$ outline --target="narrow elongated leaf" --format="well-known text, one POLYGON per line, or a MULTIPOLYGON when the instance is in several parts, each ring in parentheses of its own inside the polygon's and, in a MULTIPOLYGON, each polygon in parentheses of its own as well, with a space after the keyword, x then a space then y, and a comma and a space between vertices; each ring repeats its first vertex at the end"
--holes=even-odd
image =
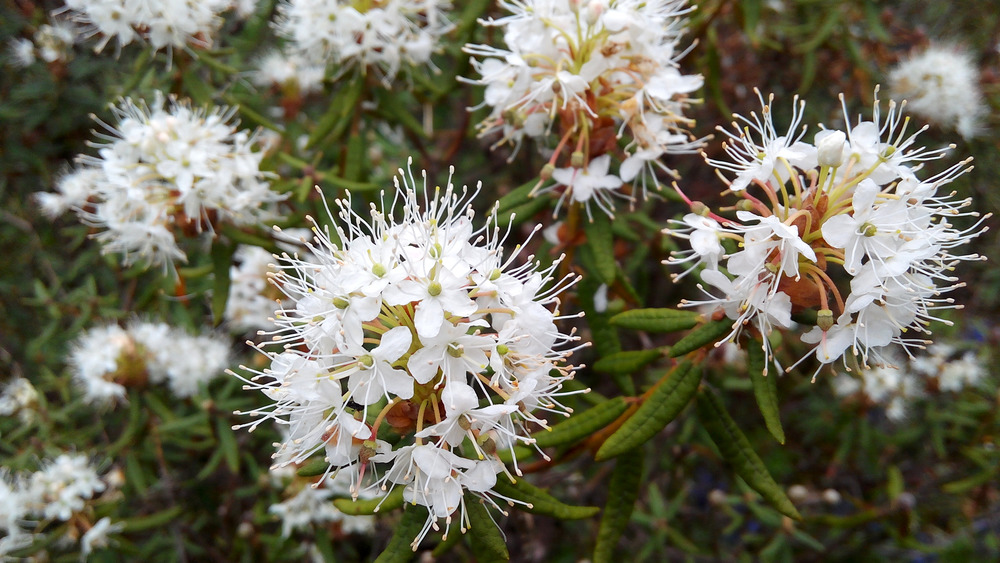
POLYGON ((610 319, 611 324, 618 327, 649 332, 665 333, 689 329, 697 325, 701 315, 695 312, 665 308, 650 308, 648 309, 635 309, 618 314, 610 319))
POLYGON ((532 198, 523 204, 512 208, 497 216, 497 226, 504 227, 510 224, 518 225, 532 218, 540 211, 547 207, 548 201, 544 198, 532 198))
POLYGON ((671 347, 668 355, 671 357, 679 357, 707 345, 716 343, 723 336, 732 331, 732 327, 733 321, 726 319, 709 322, 694 329, 671 347))
POLYGON ((720 400, 709 388, 702 388, 697 401, 697 411, 701 422, 724 458, 738 475, 752 488, 760 494, 780 512, 794 519, 801 520, 801 516, 783 490, 773 479, 763 462, 753 449, 748 440, 725 409, 720 400))
POLYGON ((156 513, 145 516, 132 516, 122 520, 122 533, 131 533, 150 529, 160 527, 172 521, 181 513, 183 508, 180 506, 175 506, 156 513))
POLYGON ((612 422, 626 410, 627 406, 623 397, 616 397, 580 413, 576 413, 570 418, 553 426, 548 430, 539 431, 532 435, 538 447, 548 447, 575 443, 591 435, 612 422))
POLYGON ((544 198, 533 198, 530 194, 537 181, 533 179, 515 189, 498 199, 497 212, 498 219, 501 219, 515 208, 521 206, 537 199, 544 201, 544 198))
POLYGON ((587 506, 576 506, 565 504, 549 494, 544 490, 528 483, 524 478, 520 478, 513 484, 507 479, 500 477, 493 489, 501 495, 526 503, 518 508, 531 513, 552 516, 563 520, 582 519, 592 517, 600 511, 599 507, 587 506))
POLYGON ((630 418, 613 434, 607 439, 594 457, 599 461, 612 458, 638 447, 650 439, 676 417, 686 406, 696 393, 703 373, 689 360, 685 359, 660 379, 651 391, 647 393, 642 404, 630 418))
POLYGON ((403 492, 405 488, 396 486, 387 496, 371 499, 363 499, 355 500, 348 498, 342 498, 334 499, 334 505, 342 512, 349 515, 370 515, 381 512, 382 513, 391 511, 403 506, 404 502, 403 492))
POLYGON ((236 249, 236 244, 225 239, 218 239, 212 244, 211 253, 213 267, 214 281, 212 297, 212 312, 214 325, 219 326, 223 320, 229 294, 230 282, 230 270, 233 255, 236 249))
POLYGON ((223 452, 226 464, 230 471, 234 473, 238 473, 239 467, 239 451, 235 435, 231 427, 224 418, 216 418, 216 433, 219 447, 223 452))
POLYGON ((614 255, 614 238, 612 233, 610 219, 599 212, 590 223, 585 223, 584 227, 587 237, 587 245, 591 250, 597 274, 603 282, 610 285, 615 281, 618 267, 614 255))
POLYGON ((313 148, 333 133, 331 140, 335 140, 342 135, 351 119, 363 90, 364 78, 356 75, 342 83, 346 84, 346 88, 333 98, 327 110, 317 123, 316 127, 310 135, 307 142, 307 148, 313 148))
POLYGON ((296 474, 303 477, 310 477, 323 474, 329 468, 330 464, 324 460, 322 456, 317 456, 309 459, 297 469, 296 474))
POLYGON ((651 363, 664 355, 662 349, 652 349, 650 350, 624 351, 615 353, 600 359, 594 365, 594 370, 605 373, 624 374, 630 374, 651 363))
POLYGON ((623 454, 618 458, 609 483, 608 498, 600 524, 593 559, 594 563, 609 563, 613 561, 614 549, 630 518, 641 487, 641 479, 643 468, 643 448, 637 448, 623 454))
POLYGON ((751 341, 748 345, 748 368, 757 404, 764 418, 767 429, 779 443, 785 444, 785 435, 781 424, 777 394, 777 380, 778 374, 773 372, 768 375, 764 375, 765 364, 766 360, 762 345, 756 341, 751 341))
POLYGON ((491 563, 510 560, 510 556, 504 539, 499 529, 490 517, 484 504, 474 499, 466 501, 466 509, 470 522, 469 537, 472 551, 477 563, 491 563))
POLYGON ((425 507, 418 505, 411 505, 406 508, 396 529, 385 550, 375 559, 375 563, 404 563, 411 560, 416 547, 413 543, 423 527, 428 517, 428 512, 425 507))

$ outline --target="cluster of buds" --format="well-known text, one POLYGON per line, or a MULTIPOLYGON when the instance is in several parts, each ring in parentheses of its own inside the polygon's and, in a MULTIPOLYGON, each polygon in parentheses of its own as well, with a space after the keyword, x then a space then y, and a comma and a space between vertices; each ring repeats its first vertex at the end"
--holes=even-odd
POLYGON ((902 106, 890 101, 887 114, 882 116, 876 90, 873 119, 852 125, 844 103, 846 131, 822 129, 811 144, 802 140, 807 130, 797 131, 805 103, 797 104, 787 133, 778 135, 772 119, 771 102, 761 98, 762 114, 736 118, 735 132, 719 129, 730 138, 724 149, 732 161, 707 160, 720 171, 735 173, 728 190, 741 200, 734 208, 736 219, 721 217, 700 203, 691 202, 693 211, 666 232, 691 241, 691 250, 678 253, 666 262, 691 264, 682 276, 702 264, 701 279, 708 299, 686 304, 719 306, 734 323, 727 340, 736 341, 746 329, 762 340, 767 358, 770 354, 769 336, 774 328, 791 329, 793 312, 816 310, 817 324, 800 337, 813 348, 821 367, 843 357, 845 367, 885 364, 883 347, 898 343, 907 350, 927 345, 925 338, 907 338, 905 333, 930 334, 928 327, 938 309, 961 307, 942 295, 964 285, 950 273, 958 262, 983 259, 975 254, 952 254, 955 249, 985 231, 985 217, 967 210, 972 201, 938 191, 968 170, 969 158, 925 179, 918 178, 923 163, 940 158, 952 147, 930 150, 914 145, 919 132, 907 134, 908 120, 901 115, 902 106), (970 227, 957 227, 950 222, 961 217, 980 217, 970 227))
POLYGON ((410 173, 399 170, 394 201, 380 209, 373 204, 366 219, 353 210, 351 198, 336 201, 340 222, 333 233, 316 225, 306 258, 282 255, 273 281, 288 299, 276 314, 271 346, 258 347, 270 360, 270 368, 255 372, 245 387, 262 391, 274 404, 246 413, 258 417, 247 425, 251 430, 268 419, 287 427, 287 437, 274 455, 278 466, 301 462, 322 451, 330 473, 349 474, 355 498, 364 486, 385 490, 402 485, 405 500, 428 507, 430 516, 418 540, 443 517, 449 526, 457 510, 465 531, 464 493, 488 499, 500 473, 511 476, 497 452, 533 442, 529 431, 546 425, 535 410, 570 413, 559 401, 563 384, 574 372, 564 361, 575 336, 558 332, 558 293, 575 280, 567 277, 551 285, 555 264, 542 269, 530 259, 515 265, 521 246, 506 258, 502 247, 508 235, 493 224, 475 230, 470 202, 479 191, 456 190, 451 184, 428 191, 424 176, 422 198, 410 173), (365 483, 366 468, 377 475, 383 464, 388 465, 371 486, 365 483), (392 208, 402 205, 402 218, 397 221, 392 208))
POLYGON ((479 126, 482 135, 500 134, 499 144, 512 143, 519 147, 526 136, 535 139, 546 155, 551 155, 540 173, 543 183, 556 182, 547 188, 561 191, 560 204, 566 199, 588 205, 591 201, 610 215, 613 196, 631 197, 618 191, 626 181, 641 184, 645 193, 647 182, 656 183, 656 169, 676 175, 659 160, 664 154, 693 153, 703 145, 686 130, 694 123, 682 114, 691 101, 686 95, 702 87, 702 76, 680 73, 678 44, 686 22, 683 16, 690 11, 683 0, 642 1, 634 0, 535 0, 499 3, 512 14, 498 20, 481 21, 482 25, 502 27, 509 51, 486 45, 467 45, 464 51, 484 59, 472 61, 481 78, 472 82, 486 87, 484 104, 493 110, 479 126), (620 163, 617 173, 610 173, 612 156, 620 163), (628 140, 621 148, 618 141, 624 137, 628 140))

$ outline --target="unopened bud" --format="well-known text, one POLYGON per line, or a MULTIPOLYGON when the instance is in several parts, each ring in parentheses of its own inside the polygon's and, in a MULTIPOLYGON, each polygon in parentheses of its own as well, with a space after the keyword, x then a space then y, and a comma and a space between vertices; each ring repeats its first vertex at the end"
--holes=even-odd
POLYGON ((333 303, 335 307, 342 310, 348 308, 350 302, 346 299, 342 297, 337 297, 333 299, 333 303))
POLYGON ((819 166, 826 166, 837 167, 842 165, 846 138, 845 132, 839 131, 822 131, 816 135, 817 157, 819 166))
POLYGON ((582 168, 584 164, 584 154, 580 151, 574 151, 571 155, 571 167, 576 168, 582 168))
POLYGON ((699 216, 706 217, 710 212, 710 208, 702 202, 698 201, 693 201, 690 205, 691 212, 699 216))

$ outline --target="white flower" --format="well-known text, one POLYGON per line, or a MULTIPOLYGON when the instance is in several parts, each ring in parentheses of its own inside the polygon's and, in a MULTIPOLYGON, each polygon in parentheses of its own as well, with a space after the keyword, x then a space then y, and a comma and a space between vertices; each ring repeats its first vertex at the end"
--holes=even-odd
POLYGON ((332 498, 349 494, 350 483, 341 478, 328 478, 323 480, 316 486, 308 485, 302 487, 299 491, 282 502, 270 506, 268 512, 276 515, 282 520, 282 535, 288 538, 294 530, 307 530, 312 524, 340 523, 342 531, 349 533, 371 533, 374 529, 374 516, 349 516, 340 511, 332 502, 332 498))
POLYGON ((222 22, 221 13, 233 7, 233 0, 67 0, 65 10, 69 11, 69 17, 84 25, 86 35, 101 35, 95 51, 100 52, 110 41, 116 40, 117 49, 139 38, 146 39, 155 51, 165 48, 181 48, 189 44, 201 47, 211 47, 213 35, 222 22))
POLYGON ((390 464, 374 487, 404 486, 404 499, 429 507, 431 516, 417 540, 463 506, 465 493, 488 498, 498 472, 505 471, 495 452, 532 441, 526 423, 546 424, 532 410, 567 411, 558 402, 562 384, 574 371, 563 363, 572 350, 560 350, 576 339, 555 329, 557 293, 574 281, 568 277, 548 288, 555 265, 539 271, 534 264, 513 265, 520 251, 504 257, 505 234, 491 220, 485 228, 473 228, 472 194, 451 185, 429 190, 424 179, 422 197, 410 172, 400 170, 394 202, 403 205, 401 214, 372 205, 366 218, 354 212, 351 200, 338 200, 337 244, 319 227, 304 257, 281 256, 276 282, 290 303, 275 315, 276 330, 269 332, 280 350, 260 350, 271 359, 271 366, 248 380, 246 388, 262 390, 275 404, 251 412, 257 419, 245 425, 252 427, 271 419, 290 430, 275 456, 276 464, 298 463, 323 449, 330 471, 346 477, 357 497, 369 464, 390 464), (386 425, 403 438, 393 446, 375 438, 386 425), (461 456, 464 438, 471 438, 477 461, 461 456))
POLYGON ((192 336, 181 330, 162 323, 133 322, 124 329, 114 324, 90 329, 76 341, 68 359, 75 381, 83 389, 85 402, 99 404, 113 403, 125 397, 127 387, 167 383, 174 394, 180 397, 190 397, 203 384, 222 373, 229 360, 229 346, 223 340, 210 336, 192 336))
POLYGON ((274 85, 284 88, 292 88, 300 94, 307 94, 321 91, 326 73, 326 65, 307 59, 302 53, 278 51, 269 52, 257 62, 257 69, 253 76, 254 83, 267 87, 274 85))
MULTIPOLYGON (((823 130, 815 136, 817 147, 802 140, 807 129, 798 129, 804 105, 796 99, 790 126, 785 134, 779 135, 772 121, 771 100, 758 93, 763 111, 748 118, 738 117, 725 148, 732 162, 707 159, 714 167, 736 174, 729 184, 731 194, 742 199, 733 220, 723 218, 680 194, 697 212, 678 222, 685 227, 665 232, 689 240, 693 249, 682 252, 667 263, 693 263, 678 278, 703 265, 702 280, 722 295, 703 290, 711 298, 684 304, 719 306, 735 324, 726 339, 736 342, 749 326, 769 356, 769 335, 774 328, 791 329, 791 310, 813 309, 817 315, 816 325, 801 335, 802 341, 815 346, 796 365, 812 355, 821 366, 856 356, 863 366, 885 365, 884 347, 895 343, 911 349, 923 348, 927 341, 907 336, 930 334, 929 325, 938 319, 934 310, 955 307, 944 294, 960 286, 952 272, 957 262, 983 259, 976 254, 955 254, 953 250, 985 231, 983 216, 967 210, 972 200, 954 200, 954 194, 939 195, 938 190, 969 170, 969 160, 961 161, 928 178, 919 178, 923 162, 943 157, 948 149, 926 149, 916 145, 916 133, 909 133, 900 106, 890 101, 887 113, 881 113, 877 92, 872 120, 852 123, 842 96, 847 131, 823 130), (724 255, 719 241, 725 237, 734 241, 736 250, 724 255), (965 220, 972 225, 959 229, 952 221, 965 220)), ((893 407, 894 416, 903 414, 899 405, 893 407)))
POLYGON ((113 523, 109 517, 104 517, 94 524, 90 529, 85 532, 80 541, 81 556, 86 557, 96 548, 108 546, 109 541, 109 534, 115 533, 124 529, 124 522, 119 522, 113 523))
MULTIPOLYGON (((487 45, 465 45, 465 51, 478 58, 471 61, 480 78, 468 81, 485 87, 483 105, 490 107, 491 113, 479 126, 482 136, 500 135, 497 144, 513 143, 516 151, 526 137, 536 139, 550 157, 544 170, 557 170, 560 184, 573 187, 570 201, 588 203, 598 190, 616 190, 624 180, 642 186, 644 194, 648 182, 657 185, 656 170, 673 175, 677 174, 661 162, 662 155, 697 152, 704 140, 694 139, 686 129, 694 123, 683 115, 690 102, 688 95, 702 86, 702 76, 680 74, 678 60, 684 51, 678 46, 685 23, 684 15, 690 11, 684 0, 657 0, 646 2, 611 0, 581 5, 577 2, 537 0, 499 2, 510 14, 499 19, 480 20, 481 25, 502 28, 507 50, 487 45), (617 174, 609 174, 609 165, 598 162, 610 153, 622 164, 617 174), (617 141, 628 131, 627 143, 619 150, 617 141)), ((597 200, 606 212, 606 200, 597 200)))
POLYGON ((955 130, 968 140, 978 132, 980 122, 987 111, 983 103, 979 82, 979 73, 969 52, 955 46, 932 45, 922 51, 915 53, 901 61, 889 74, 890 89, 894 98, 907 101, 909 111, 937 125, 955 130))
POLYGON ((49 519, 69 520, 73 513, 80 511, 84 508, 86 500, 93 498, 95 494, 102 492, 108 487, 91 465, 86 456, 80 455, 63 454, 48 462, 43 469, 32 474, 27 480, 26 489, 27 507, 29 513, 49 519))
POLYGON ((440 38, 453 27, 445 15, 451 3, 445 0, 389 0, 365 3, 342 0, 284 0, 278 7, 278 15, 275 24, 278 34, 289 39, 288 49, 309 63, 332 68, 337 75, 355 67, 377 71, 387 87, 404 64, 408 66, 418 66, 430 63, 431 54, 437 50, 440 38))
POLYGON ((99 156, 79 156, 79 169, 59 180, 58 195, 44 194, 38 198, 50 216, 68 208, 74 208, 82 221, 103 230, 94 237, 104 243, 104 252, 122 252, 125 265, 137 261, 168 267, 175 261, 187 259, 175 240, 178 234, 194 236, 223 222, 246 226, 272 216, 269 205, 286 197, 270 190, 260 166, 263 153, 255 149, 258 135, 238 130, 232 119, 236 109, 216 108, 211 111, 194 110, 188 104, 157 94, 151 106, 125 98, 112 110, 118 121, 117 127, 108 126, 107 143, 98 146, 99 156))
POLYGON ((36 412, 38 397, 38 393, 30 381, 22 377, 17 377, 7 383, 0 395, 0 416, 18 415, 22 422, 27 423, 34 419, 36 412))

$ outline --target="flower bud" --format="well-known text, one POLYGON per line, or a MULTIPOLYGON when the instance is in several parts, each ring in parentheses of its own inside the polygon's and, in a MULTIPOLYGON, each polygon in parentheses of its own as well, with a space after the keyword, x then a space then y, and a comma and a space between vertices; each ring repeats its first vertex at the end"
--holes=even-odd
POLYGON ((571 168, 582 168, 584 164, 584 154, 580 151, 574 151, 571 155, 571 168))
POLYGON ((817 154, 818 164, 821 166, 829 166, 836 167, 841 165, 843 161, 844 149, 846 139, 846 135, 841 131, 821 131, 816 137, 817 154))

